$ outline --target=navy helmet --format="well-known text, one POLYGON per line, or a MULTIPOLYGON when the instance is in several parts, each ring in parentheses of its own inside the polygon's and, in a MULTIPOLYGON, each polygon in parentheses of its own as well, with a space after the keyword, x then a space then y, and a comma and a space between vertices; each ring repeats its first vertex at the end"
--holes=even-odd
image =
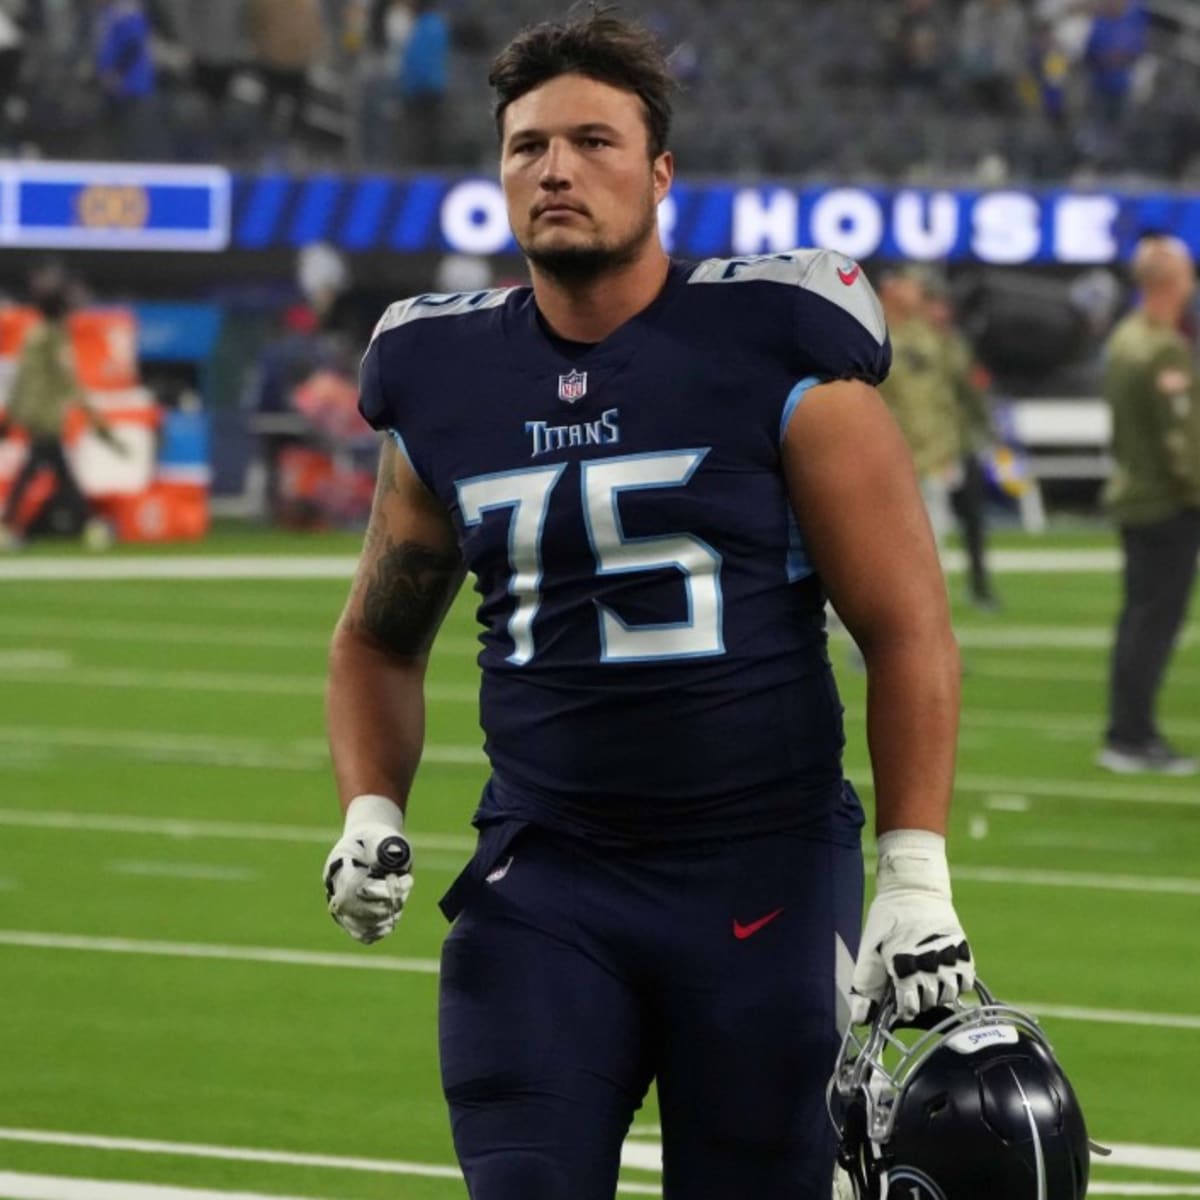
POLYGON ((1084 1200, 1088 1185, 1090 1144, 1080 1105, 1044 1034, 1031 1016, 998 1001, 979 983, 979 1004, 932 1009, 914 1024, 899 1025, 893 997, 885 1000, 866 1029, 848 1029, 829 1088, 830 1113, 839 1132, 840 1187, 851 1187, 855 1200, 1084 1200))

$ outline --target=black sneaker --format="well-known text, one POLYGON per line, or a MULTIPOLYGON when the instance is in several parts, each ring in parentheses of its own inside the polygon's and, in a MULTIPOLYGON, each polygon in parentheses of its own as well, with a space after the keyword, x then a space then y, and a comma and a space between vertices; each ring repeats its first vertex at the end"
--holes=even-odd
POLYGON ((1174 776, 1190 776, 1198 771, 1197 759, 1179 753, 1163 740, 1156 739, 1137 746, 1120 743, 1107 742, 1097 755, 1096 764, 1101 768, 1120 774, 1139 774, 1152 773, 1174 776))

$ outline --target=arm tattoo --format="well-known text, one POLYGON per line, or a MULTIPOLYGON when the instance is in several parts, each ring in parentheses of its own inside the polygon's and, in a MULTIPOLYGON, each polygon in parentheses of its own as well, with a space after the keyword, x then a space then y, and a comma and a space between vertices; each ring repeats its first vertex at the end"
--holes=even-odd
POLYGON ((462 564, 459 556, 411 540, 397 544, 380 531, 374 531, 368 539, 368 550, 373 560, 372 571, 363 586, 361 628, 372 638, 394 654, 407 657, 418 656, 428 651, 441 619, 461 581, 462 564))

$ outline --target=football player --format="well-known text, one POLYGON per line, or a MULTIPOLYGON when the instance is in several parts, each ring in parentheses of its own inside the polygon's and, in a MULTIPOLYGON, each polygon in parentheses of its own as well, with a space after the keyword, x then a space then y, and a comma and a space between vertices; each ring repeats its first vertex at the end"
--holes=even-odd
POLYGON ((955 757, 959 668, 941 573, 908 452, 876 389, 891 356, 881 308, 857 263, 814 250, 688 264, 668 258, 655 215, 672 186, 670 71, 651 36, 605 11, 520 33, 493 64, 501 175, 513 232, 529 264, 533 286, 405 299, 385 312, 362 365, 360 410, 387 437, 362 558, 333 645, 327 719, 346 828, 325 865, 330 911, 361 942, 391 931, 413 880, 379 862, 378 847, 402 835, 423 737, 422 677, 438 626, 468 570, 481 599, 481 718, 492 771, 476 813, 478 851, 441 903, 452 924, 442 955, 439 1049, 455 1144, 473 1200, 612 1200, 623 1137, 652 1080, 660 1101, 667 1200, 829 1200, 835 1147, 823 1100, 845 1022, 864 1020, 891 980, 904 1012, 949 1002, 973 980, 973 962, 951 900, 944 839, 955 757), (825 649, 824 608, 828 596, 864 652, 869 679, 868 736, 877 801, 878 877, 862 943, 862 807, 842 772, 842 711, 825 649))

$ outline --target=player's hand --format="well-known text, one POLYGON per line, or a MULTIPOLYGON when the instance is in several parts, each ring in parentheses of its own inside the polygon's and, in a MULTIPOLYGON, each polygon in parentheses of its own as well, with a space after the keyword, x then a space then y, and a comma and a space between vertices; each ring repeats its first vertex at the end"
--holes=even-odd
POLYGON ((392 931, 412 890, 411 853, 403 854, 407 861, 398 866, 381 861, 380 849, 395 851, 398 843, 387 839, 400 839, 401 849, 407 853, 407 843, 403 837, 403 814, 396 804, 383 796, 368 795, 355 798, 347 808, 344 831, 326 859, 322 874, 329 912, 352 937, 365 944, 376 942, 392 931))
POLYGON ((872 1005, 881 1002, 890 982, 894 988, 899 1019, 908 1021, 929 1008, 951 1004, 975 983, 975 963, 953 905, 943 836, 922 830, 898 830, 880 836, 878 846, 879 857, 875 898, 868 912, 851 990, 851 1024, 865 1024, 870 1018, 872 1005))

